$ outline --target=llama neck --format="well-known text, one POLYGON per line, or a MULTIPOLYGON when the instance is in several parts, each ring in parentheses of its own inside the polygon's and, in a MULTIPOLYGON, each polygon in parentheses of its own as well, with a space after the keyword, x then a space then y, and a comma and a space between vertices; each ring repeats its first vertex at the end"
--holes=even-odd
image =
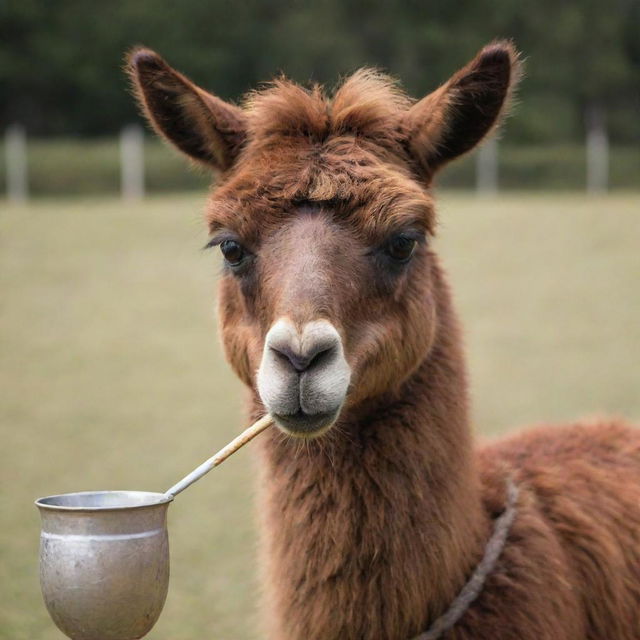
POLYGON ((265 563, 266 605, 272 619, 273 637, 279 640, 322 640, 367 638, 409 640, 445 610, 465 582, 482 552, 489 528, 481 509, 468 420, 464 365, 454 315, 447 308, 436 341, 427 358, 397 392, 346 413, 336 429, 317 441, 303 442, 287 438, 273 429, 262 440, 263 555, 265 563))

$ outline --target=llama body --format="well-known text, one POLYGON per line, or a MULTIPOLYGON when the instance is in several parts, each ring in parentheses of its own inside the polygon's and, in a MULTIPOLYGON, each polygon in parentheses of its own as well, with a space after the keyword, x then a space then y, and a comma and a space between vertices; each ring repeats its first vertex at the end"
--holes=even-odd
POLYGON ((318 87, 308 92, 284 79, 250 97, 241 109, 199 89, 150 50, 133 51, 129 67, 140 102, 154 127, 188 156, 218 171, 219 178, 206 207, 212 245, 220 245, 226 261, 219 299, 222 336, 228 360, 249 389, 254 418, 269 410, 280 426, 261 436, 261 500, 265 613, 273 640, 412 640, 446 611, 482 557, 496 518, 503 511, 508 479, 518 486, 517 513, 501 556, 479 596, 445 637, 455 639, 640 640, 640 431, 616 422, 542 427, 475 450, 469 425, 465 366, 458 326, 444 274, 429 242, 435 230, 435 208, 429 188, 434 173, 449 161, 472 148, 497 124, 520 69, 512 45, 494 42, 434 93, 413 103, 387 77, 363 70, 345 81, 330 100, 318 87))
MULTIPOLYGON (((320 640, 349 638, 412 639, 446 610, 480 560, 491 533, 491 522, 504 509, 507 481, 511 478, 519 489, 517 516, 496 569, 489 577, 479 597, 446 638, 461 640, 579 640, 640 639, 640 430, 615 422, 539 426, 474 451, 467 433, 463 362, 453 343, 458 336, 447 335, 444 346, 446 367, 437 366, 443 355, 435 350, 435 362, 428 360, 396 394, 342 425, 343 436, 300 450, 299 445, 271 432, 261 442, 264 583, 266 587, 265 618, 271 621, 271 638, 320 640)), ((257 404, 255 417, 264 410, 257 404)))

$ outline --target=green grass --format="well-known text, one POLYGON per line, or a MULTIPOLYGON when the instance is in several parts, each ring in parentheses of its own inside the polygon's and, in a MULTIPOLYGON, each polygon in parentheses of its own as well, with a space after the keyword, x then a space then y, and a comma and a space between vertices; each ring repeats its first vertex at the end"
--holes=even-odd
MULTIPOLYGON (((203 198, 173 196, 149 200, 135 207, 112 200, 41 201, 27 208, 0 207, 0 419, 3 446, 0 450, 2 529, 0 533, 0 639, 41 640, 61 638, 41 604, 37 579, 39 519, 31 500, 50 493, 100 488, 165 489, 235 434, 243 424, 241 408, 242 389, 225 365, 215 333, 214 288, 219 258, 198 251, 205 238, 200 220, 203 198)), ((495 435, 521 424, 546 419, 561 420, 608 412, 640 420, 640 197, 626 194, 599 198, 514 194, 489 201, 441 192, 439 246, 450 270, 466 333, 473 385, 474 418, 480 434, 495 435)), ((256 612, 255 524, 252 514, 254 468, 250 446, 177 499, 170 509, 172 576, 166 611, 148 638, 159 640, 242 640, 259 637, 256 612)))

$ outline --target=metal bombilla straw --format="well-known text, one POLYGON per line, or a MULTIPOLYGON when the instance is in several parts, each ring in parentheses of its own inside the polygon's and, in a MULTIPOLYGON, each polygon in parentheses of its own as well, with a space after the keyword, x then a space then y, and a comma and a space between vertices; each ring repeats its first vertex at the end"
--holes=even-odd
POLYGON ((220 464, 239 449, 263 431, 273 423, 273 419, 268 413, 240 434, 219 451, 174 485, 165 492, 168 495, 175 496, 205 475, 214 468, 220 464))

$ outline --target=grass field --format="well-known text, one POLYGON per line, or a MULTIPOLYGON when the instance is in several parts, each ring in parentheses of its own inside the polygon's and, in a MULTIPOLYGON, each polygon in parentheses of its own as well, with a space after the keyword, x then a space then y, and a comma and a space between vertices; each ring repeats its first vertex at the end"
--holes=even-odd
MULTIPOLYGON (((41 604, 37 574, 39 518, 32 499, 50 493, 105 488, 164 490, 240 429, 242 390, 224 363, 215 333, 214 289, 219 257, 198 251, 205 238, 200 221, 202 197, 153 198, 138 206, 126 206, 115 200, 43 201, 24 209, 0 206, 0 426, 1 432, 0 639, 39 640, 61 638, 41 604)), ((440 196, 440 248, 450 270, 466 332, 473 386, 474 420, 480 435, 496 435, 524 423, 613 412, 640 421, 640 196, 633 194, 597 198, 578 195, 511 195, 489 201, 444 192, 440 196)), ((246 449, 177 499, 171 507, 172 581, 164 614, 149 638, 157 640, 257 640, 254 520, 252 516, 252 452, 246 449)))

